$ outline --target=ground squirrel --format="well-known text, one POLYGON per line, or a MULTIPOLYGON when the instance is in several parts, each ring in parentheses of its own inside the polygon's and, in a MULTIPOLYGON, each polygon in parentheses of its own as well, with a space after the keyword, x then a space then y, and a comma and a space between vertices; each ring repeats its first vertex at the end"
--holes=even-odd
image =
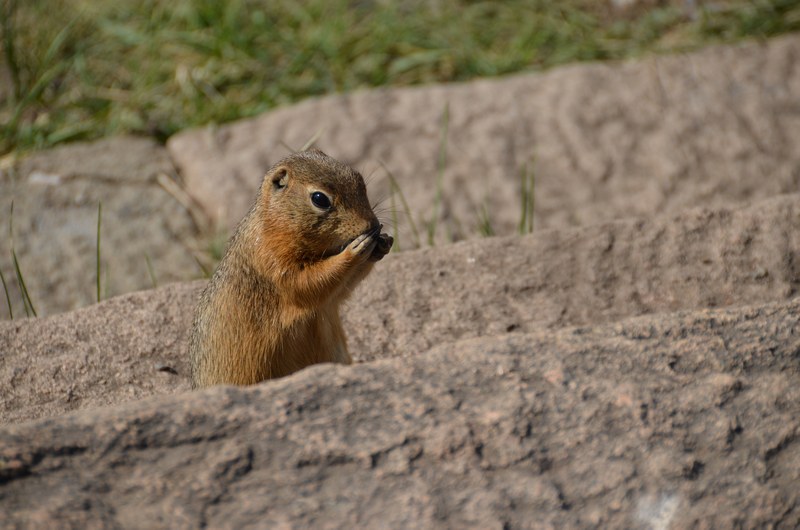
POLYGON ((195 313, 189 349, 192 369, 192 386, 198 388, 219 384, 246 385, 289 374, 315 363, 326 362, 351 363, 339 314, 339 305, 390 249, 393 241, 389 235, 380 233, 382 227, 369 204, 364 179, 357 171, 315 149, 292 154, 274 165, 264 177, 255 202, 238 226, 219 265, 201 297, 195 313))

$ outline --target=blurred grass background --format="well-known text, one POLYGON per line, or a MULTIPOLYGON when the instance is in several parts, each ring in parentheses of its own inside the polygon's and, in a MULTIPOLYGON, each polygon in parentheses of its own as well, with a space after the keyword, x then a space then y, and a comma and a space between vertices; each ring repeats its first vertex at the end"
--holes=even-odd
POLYGON ((650 53, 688 50, 712 43, 767 37, 800 29, 800 0, 659 1, 515 0, 496 2, 460 0, 413 0, 398 2, 383 0, 126 0, 1 0, 2 55, 0 65, 0 155, 47 147, 59 143, 125 132, 147 135, 162 141, 179 129, 249 116, 310 96, 367 87, 455 81, 534 70, 574 61, 620 59, 650 53))

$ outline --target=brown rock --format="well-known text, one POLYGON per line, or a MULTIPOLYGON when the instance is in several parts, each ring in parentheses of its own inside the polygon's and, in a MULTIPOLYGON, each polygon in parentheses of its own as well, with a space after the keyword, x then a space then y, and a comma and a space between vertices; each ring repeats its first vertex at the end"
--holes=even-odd
MULTIPOLYGON (((319 145, 369 171, 382 159, 398 178, 419 224, 431 217, 442 112, 449 103, 448 155, 437 240, 468 237, 485 200, 495 228, 508 235, 519 221, 519 167, 535 158, 537 231, 531 236, 472 239, 454 245, 389 255, 354 295, 344 315, 356 366, 321 365, 253 387, 188 393, 186 338, 201 282, 168 285, 53 317, 0 322, 0 527, 146 527, 657 528, 800 527, 800 297, 800 157, 797 150, 800 38, 791 35, 778 40, 633 63, 568 67, 543 74, 449 86, 370 92, 315 100, 230 126, 173 137, 169 147, 191 190, 219 220, 238 220, 267 164, 281 155, 280 140, 298 148, 322 126, 319 145)), ((113 266, 134 278, 138 236, 157 237, 165 259, 177 267, 190 215, 154 185, 153 174, 167 170, 163 148, 138 142, 127 164, 153 154, 152 161, 128 171, 100 151, 121 152, 117 140, 74 147, 23 162, 21 182, 0 173, 0 190, 24 188, 20 211, 21 255, 94 269, 54 246, 52 233, 93 259, 91 244, 69 239, 72 228, 91 238, 95 200, 107 196, 112 223, 126 251, 113 266), (75 194, 90 198, 78 213, 68 207, 75 194)), ((60 293, 73 276, 64 276, 48 287, 60 293)), ((39 297, 45 283, 37 272, 31 281, 39 297)), ((386 182, 376 176, 373 192, 386 192, 386 182)), ((406 225, 399 243, 412 247, 406 225)))
POLYGON ((353 350, 361 360, 418 352, 455 339, 567 326, 599 324, 637 315, 785 300, 800 293, 800 194, 770 198, 748 207, 691 210, 671 218, 619 221, 582 228, 537 231, 533 236, 475 239, 445 247, 390 255, 356 294, 343 317, 353 350))
MULTIPOLYGON (((165 149, 148 140, 128 137, 120 137, 92 143, 75 144, 36 154, 22 161, 14 173, 0 174, 0 266, 9 285, 14 317, 24 316, 25 312, 11 257, 11 240, 8 236, 10 207, 13 200, 14 245, 22 273, 35 308, 41 317, 91 304, 97 301, 97 225, 98 207, 102 204, 100 244, 101 250, 101 298, 152 287, 154 281, 161 284, 200 277, 201 273, 192 254, 197 229, 189 212, 156 182, 157 174, 171 175, 172 168, 165 149)), ((10 318, 6 298, 0 285, 0 319, 10 318)))
POLYGON ((28 319, 0 322, 0 384, 4 388, 0 423, 21 421, 45 416, 56 416, 75 409, 95 407, 134 400, 155 394, 166 394, 189 389, 189 364, 186 352, 186 342, 192 316, 191 311, 203 283, 174 284, 155 290, 118 297, 84 309, 44 319, 28 319))
MULTIPOLYGON (((761 43, 712 48, 684 56, 658 57, 634 62, 570 66, 543 73, 451 85, 370 91, 315 99, 229 125, 182 132, 169 139, 168 148, 189 189, 213 217, 231 228, 245 212, 266 169, 287 153, 287 146, 297 149, 318 135, 317 145, 337 157, 353 163, 372 179, 371 195, 389 209, 389 185, 380 163, 384 163, 397 180, 423 233, 434 212, 444 109, 450 109, 446 164, 437 240, 460 239, 476 234, 484 204, 497 234, 513 234, 521 218, 520 173, 526 167, 535 177, 535 226, 543 228, 593 224, 619 218, 674 213, 694 206, 719 206, 800 190, 800 155, 793 139, 800 136, 800 71, 793 66, 800 51, 800 35, 791 35, 761 43)), ((415 244, 402 211, 399 244, 406 249, 415 244)))
POLYGON ((244 389, 224 387, 0 428, 0 506, 9 525, 193 527, 208 526, 540 528, 601 526, 610 528, 798 526, 800 463, 800 393, 796 381, 800 365, 797 316, 800 306, 797 300, 757 307, 640 318, 602 327, 488 337, 443 345, 424 354, 347 367, 321 364, 287 378, 244 389), (547 380, 554 368, 568 375, 561 385, 547 380))
POLYGON ((81 142, 57 147, 41 153, 37 153, 21 161, 19 171, 21 177, 35 180, 85 178, 95 178, 106 181, 116 181, 122 183, 143 183, 152 182, 159 173, 172 173, 172 163, 165 149, 149 139, 129 136, 119 136, 99 140, 94 142, 81 142))
MULTIPOLYGON (((579 325, 597 325, 637 315, 784 300, 796 295, 800 286, 800 195, 785 195, 739 209, 693 210, 670 219, 620 221, 592 227, 541 231, 531 236, 477 239, 441 248, 388 255, 362 284, 345 308, 343 319, 353 357, 360 362, 388 357, 410 355, 460 339, 579 325), (752 271, 760 267, 770 272, 766 277, 754 277, 752 271)), ((187 389, 186 339, 201 281, 118 298, 72 313, 48 319, 0 322, 0 384, 10 390, 0 409, 0 422, 18 421, 187 389)), ((679 336, 673 348, 683 348, 679 336)))

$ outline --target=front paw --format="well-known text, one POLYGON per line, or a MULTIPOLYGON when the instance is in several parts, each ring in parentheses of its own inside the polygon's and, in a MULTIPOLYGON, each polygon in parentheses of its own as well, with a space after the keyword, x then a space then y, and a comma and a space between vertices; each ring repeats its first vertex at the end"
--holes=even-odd
POLYGON ((393 244, 393 237, 385 233, 383 233, 378 236, 376 244, 369 258, 370 261, 376 262, 380 260, 390 251, 393 244))
POLYGON ((352 259, 359 263, 369 259, 377 246, 379 238, 369 231, 356 237, 347 247, 346 251, 352 259))

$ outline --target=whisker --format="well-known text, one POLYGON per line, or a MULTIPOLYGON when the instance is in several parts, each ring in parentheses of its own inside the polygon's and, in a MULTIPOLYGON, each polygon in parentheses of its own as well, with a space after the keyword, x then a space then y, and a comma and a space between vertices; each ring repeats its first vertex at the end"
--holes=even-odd
POLYGON ((390 196, 385 194, 380 197, 371 205, 373 209, 374 209, 379 206, 391 197, 390 196))
POLYGON ((365 184, 368 188, 371 183, 372 183, 374 178, 375 178, 378 167, 375 167, 365 176, 364 177, 365 184))
POLYGON ((385 207, 387 208, 382 208, 375 211, 376 216, 391 215, 389 216, 400 218, 405 218, 405 216, 398 215, 398 213, 402 213, 402 211, 397 209, 393 209, 389 207, 385 207))

